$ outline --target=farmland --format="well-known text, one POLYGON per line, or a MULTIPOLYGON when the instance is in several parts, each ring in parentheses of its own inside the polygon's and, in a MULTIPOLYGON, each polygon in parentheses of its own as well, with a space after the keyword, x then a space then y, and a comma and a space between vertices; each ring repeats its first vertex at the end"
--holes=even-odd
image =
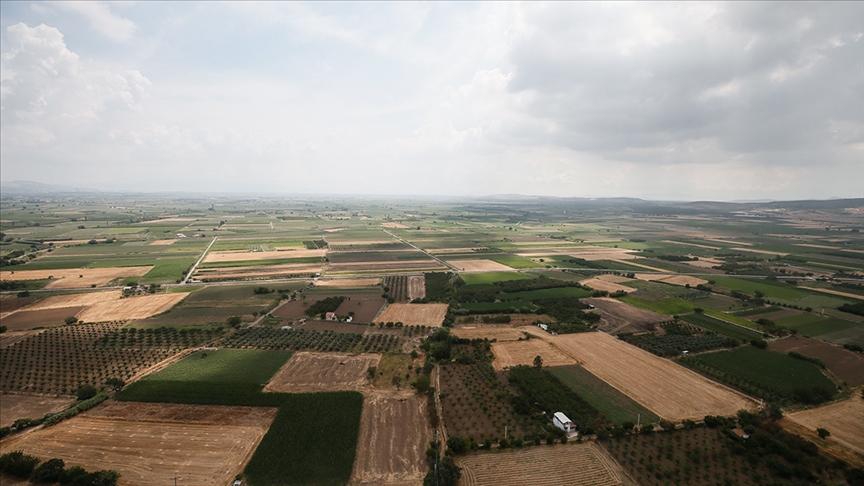
POLYGON ((207 351, 198 351, 190 354, 180 361, 163 370, 146 376, 143 380, 199 382, 228 382, 265 384, 284 364, 293 354, 289 351, 272 351, 222 349, 207 351))
POLYGON ((659 422, 660 418, 649 410, 595 376, 580 366, 551 367, 548 371, 575 392, 610 421, 617 424, 627 421, 640 420, 645 423, 659 422))
POLYGON ((265 392, 285 392, 290 393, 358 389, 368 386, 367 369, 377 365, 382 356, 375 354, 367 354, 355 355, 351 354, 298 352, 273 376, 264 389, 265 392))
POLYGON ((401 322, 405 325, 436 327, 441 326, 447 311, 447 304, 390 304, 376 319, 377 322, 401 322))
POLYGON ((503 486, 531 484, 535 485, 614 486, 623 484, 616 467, 597 446, 590 444, 569 444, 552 447, 536 447, 493 454, 474 454, 460 459, 459 464, 463 469, 463 485, 468 486, 476 486, 493 484, 503 486))
POLYGON ((493 363, 494 367, 499 370, 518 365, 531 365, 536 356, 540 356, 545 366, 564 366, 578 363, 577 359, 564 353, 544 340, 536 339, 521 341, 497 342, 492 344, 492 351, 495 356, 493 363))
POLYGON ((0 402, 0 427, 7 427, 13 424, 14 421, 24 418, 36 419, 50 413, 58 412, 68 407, 74 403, 76 399, 69 397, 52 397, 17 394, 8 394, 4 393, 0 402))
POLYGON ((819 407, 788 414, 787 419, 814 431, 818 428, 824 428, 831 433, 831 439, 840 442, 845 446, 864 456, 864 401, 857 397, 851 398, 819 407))
POLYGON ((833 374, 853 386, 864 385, 864 356, 842 348, 838 346, 803 337, 793 336, 769 343, 769 349, 780 352, 786 352, 795 351, 807 356, 820 359, 833 374))

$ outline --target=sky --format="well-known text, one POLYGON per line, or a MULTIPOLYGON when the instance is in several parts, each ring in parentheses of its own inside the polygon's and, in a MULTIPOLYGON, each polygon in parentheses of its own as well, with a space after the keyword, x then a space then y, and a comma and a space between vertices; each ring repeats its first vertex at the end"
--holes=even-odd
POLYGON ((825 199, 835 197, 864 197, 864 2, 601 3, 391 2, 59 2, 0 2, 0 181, 22 180, 115 191, 227 192, 301 194, 450 195, 520 194, 577 197, 635 197, 664 200, 825 199))

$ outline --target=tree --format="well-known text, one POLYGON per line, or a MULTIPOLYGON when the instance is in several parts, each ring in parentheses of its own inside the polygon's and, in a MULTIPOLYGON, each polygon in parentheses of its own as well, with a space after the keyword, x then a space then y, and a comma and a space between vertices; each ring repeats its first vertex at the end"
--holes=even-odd
POLYGON ((425 375, 420 375, 413 381, 412 385, 417 391, 421 393, 425 393, 430 388, 431 382, 429 376, 425 375))
POLYGON ((74 324, 79 321, 78 320, 75 316, 69 316, 64 319, 65 324, 70 325, 74 324))
POLYGON ((823 428, 817 428, 817 430, 816 431, 820 438, 824 439, 831 435, 829 431, 827 429, 823 428))
POLYGON ((17 450, 0 456, 0 469, 6 473, 21 478, 28 478, 40 461, 37 457, 23 454, 23 451, 17 450))
POLYGON ((116 391, 120 391, 125 385, 125 381, 119 378, 110 378, 106 380, 105 385, 110 387, 116 390, 116 391))
POLYGON ((44 483, 54 483, 58 482, 65 467, 63 459, 53 458, 37 466, 30 477, 31 482, 44 483))
POLYGON ((538 355, 534 357, 533 364, 536 368, 541 368, 543 364, 543 360, 541 356, 538 355))
POLYGON ((226 321, 227 324, 232 327, 239 327, 242 322, 242 318, 239 316, 230 316, 226 321))
POLYGON ((78 389, 76 393, 78 400, 81 401, 89 399, 95 397, 98 392, 94 386, 90 385, 84 385, 78 389))

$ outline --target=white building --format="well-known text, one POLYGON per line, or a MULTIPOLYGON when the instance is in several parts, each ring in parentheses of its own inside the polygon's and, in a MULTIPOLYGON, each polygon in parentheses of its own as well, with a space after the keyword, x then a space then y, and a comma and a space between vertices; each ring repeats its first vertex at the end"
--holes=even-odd
POLYGON ((568 434, 576 431, 576 426, 566 415, 561 412, 555 412, 553 415, 553 425, 554 425, 568 434))

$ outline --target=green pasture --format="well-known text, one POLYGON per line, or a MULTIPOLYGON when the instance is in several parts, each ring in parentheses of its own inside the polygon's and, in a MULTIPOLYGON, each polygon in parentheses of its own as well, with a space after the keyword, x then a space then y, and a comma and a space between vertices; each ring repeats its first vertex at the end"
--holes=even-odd
POLYGON ((689 302, 676 298, 668 298, 656 301, 651 301, 629 296, 619 297, 621 301, 639 308, 650 310, 661 314, 670 315, 674 315, 692 312, 696 306, 689 302))
POLYGON ((735 315, 714 310, 710 309, 704 309, 704 313, 717 319, 722 320, 728 321, 743 327, 754 329, 758 328, 757 324, 749 320, 735 315))
POLYGON ((213 351, 198 351, 191 354, 180 361, 156 373, 146 376, 143 380, 168 381, 191 381, 218 382, 223 383, 228 382, 266 384, 275 372, 284 365, 293 353, 289 351, 272 351, 229 349, 221 349, 213 351))
POLYGON ((799 334, 810 336, 821 336, 826 334, 833 333, 858 326, 860 326, 860 324, 834 317, 823 317, 816 314, 799 314, 799 315, 778 319, 774 323, 788 328, 797 330, 799 334))
POLYGON ((748 293, 753 293, 758 290, 762 292, 768 299, 781 299, 790 301, 794 301, 808 294, 806 292, 783 282, 777 282, 764 279, 741 279, 732 277, 718 276, 710 278, 719 286, 732 290, 736 290, 748 293))
POLYGON ((504 281, 530 279, 534 277, 516 272, 487 272, 485 273, 468 273, 460 274, 460 277, 469 285, 490 284, 495 282, 504 281))
POLYGON ((756 332, 703 314, 695 313, 681 316, 681 319, 688 322, 717 333, 743 342, 747 342, 754 339, 761 339, 762 335, 756 332))
POLYGON ((594 375, 579 365, 546 368, 550 372, 613 423, 620 424, 626 421, 636 422, 640 414, 642 423, 652 423, 659 422, 660 418, 652 412, 594 375))

